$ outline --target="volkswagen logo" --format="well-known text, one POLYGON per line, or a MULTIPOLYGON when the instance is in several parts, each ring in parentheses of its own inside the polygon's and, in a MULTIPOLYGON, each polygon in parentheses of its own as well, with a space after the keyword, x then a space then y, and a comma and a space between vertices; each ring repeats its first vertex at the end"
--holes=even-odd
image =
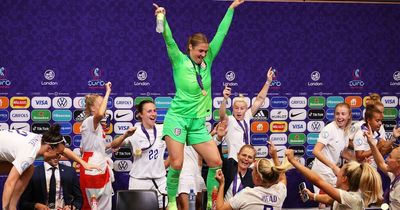
POLYGON ((314 122, 311 124, 311 128, 316 131, 319 130, 320 130, 321 126, 322 125, 318 122, 314 122))
POLYGON ((118 164, 118 169, 121 170, 126 171, 128 169, 128 165, 127 161, 122 160, 122 162, 121 160, 118 164))
POLYGON ((233 81, 235 78, 235 73, 233 71, 229 71, 227 72, 226 72, 225 76, 226 80, 231 81, 233 81))
POLYGON ((53 70, 49 69, 44 72, 44 77, 48 80, 53 80, 55 77, 55 72, 53 70))
POLYGON ((137 79, 141 81, 143 81, 147 79, 147 72, 143 70, 140 70, 137 74, 137 79))
POLYGON ((60 98, 57 100, 57 104, 59 107, 63 107, 62 108, 67 106, 67 99, 65 98, 60 98))

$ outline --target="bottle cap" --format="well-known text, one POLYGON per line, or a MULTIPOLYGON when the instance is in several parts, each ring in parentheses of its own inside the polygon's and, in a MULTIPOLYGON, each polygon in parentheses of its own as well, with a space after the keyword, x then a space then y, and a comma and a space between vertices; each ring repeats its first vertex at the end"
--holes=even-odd
POLYGON ((162 13, 158 13, 156 17, 158 20, 162 20, 164 18, 164 14, 162 13))
POLYGON ((381 209, 384 210, 388 210, 389 209, 389 205, 387 203, 383 203, 381 206, 381 209))

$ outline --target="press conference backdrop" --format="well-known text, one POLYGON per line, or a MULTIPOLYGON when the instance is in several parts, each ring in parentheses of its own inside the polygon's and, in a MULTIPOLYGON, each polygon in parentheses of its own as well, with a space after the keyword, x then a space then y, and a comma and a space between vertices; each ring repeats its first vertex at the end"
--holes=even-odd
MULTIPOLYGON (((277 145, 277 149, 293 148, 304 164, 309 165, 314 158, 312 151, 322 128, 334 118, 334 105, 344 101, 351 105, 355 121, 362 119, 364 107, 364 96, 371 92, 377 92, 383 95, 382 101, 385 106, 384 121, 386 131, 390 131, 399 122, 400 50, 400 9, 399 5, 390 5, 246 2, 235 11, 233 22, 222 48, 213 65, 212 80, 213 114, 207 118, 207 125, 210 129, 218 119, 218 109, 222 100, 223 85, 230 85, 235 96, 242 92, 250 105, 266 80, 267 69, 271 66, 277 70, 264 104, 251 122, 251 144, 256 147, 258 157, 266 157, 268 153, 266 142, 268 138, 277 145)), ((142 0, 98 1, 25 0, 21 1, 3 0, 0 6, 0 129, 21 129, 42 133, 53 123, 59 123, 71 148, 78 153, 81 140, 79 127, 82 120, 80 116, 84 107, 84 95, 90 93, 104 93, 104 85, 108 80, 113 83, 107 111, 112 117, 112 126, 107 133, 107 143, 136 123, 134 105, 145 98, 154 100, 158 109, 157 121, 162 123, 175 91, 172 76, 172 71, 162 36, 155 32, 154 9, 149 1, 142 0)), ((167 10, 167 18, 180 49, 184 52, 188 36, 196 32, 204 32, 211 40, 230 2, 204 0, 156 1, 167 10)), ((115 190, 127 189, 132 153, 129 147, 123 147, 119 151, 110 153, 114 160, 116 175, 115 190)), ((288 207, 309 206, 314 204, 302 204, 297 193, 297 185, 304 178, 292 170, 289 175, 288 198, 283 206, 288 207)), ((284 150, 280 150, 279 156, 284 156, 284 150)), ((229 99, 227 107, 231 108, 232 103, 229 99)), ((1 183, 6 181, 3 175, 1 183)))

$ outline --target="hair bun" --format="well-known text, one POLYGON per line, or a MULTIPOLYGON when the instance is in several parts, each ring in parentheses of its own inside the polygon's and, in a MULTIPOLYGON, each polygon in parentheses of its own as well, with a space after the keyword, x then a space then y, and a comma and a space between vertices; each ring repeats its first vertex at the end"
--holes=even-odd
POLYGON ((58 135, 60 134, 61 126, 58 124, 53 124, 49 129, 49 133, 51 133, 53 135, 58 135))

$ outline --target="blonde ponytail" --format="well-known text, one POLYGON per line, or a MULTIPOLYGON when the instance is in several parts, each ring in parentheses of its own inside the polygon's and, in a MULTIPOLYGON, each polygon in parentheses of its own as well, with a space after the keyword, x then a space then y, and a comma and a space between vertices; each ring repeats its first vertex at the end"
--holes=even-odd
POLYGON ((360 191, 362 192, 365 205, 368 206, 369 204, 378 202, 379 203, 383 201, 383 199, 382 194, 383 194, 381 177, 378 173, 375 168, 374 168, 370 165, 366 163, 362 163, 361 166, 363 168, 361 177, 360 182, 360 191))
POLYGON ((257 164, 256 171, 259 175, 260 176, 263 183, 268 184, 276 184, 279 179, 279 177, 282 172, 286 172, 288 170, 293 167, 289 162, 286 157, 285 158, 282 164, 278 166, 275 166, 274 162, 272 160, 264 158, 259 159, 257 164))
POLYGON ((383 194, 381 177, 375 169, 367 163, 363 163, 361 164, 355 161, 351 161, 343 166, 344 168, 345 174, 348 179, 349 191, 355 192, 359 190, 361 191, 365 207, 369 205, 369 204, 379 202, 383 200, 382 195, 383 194))

